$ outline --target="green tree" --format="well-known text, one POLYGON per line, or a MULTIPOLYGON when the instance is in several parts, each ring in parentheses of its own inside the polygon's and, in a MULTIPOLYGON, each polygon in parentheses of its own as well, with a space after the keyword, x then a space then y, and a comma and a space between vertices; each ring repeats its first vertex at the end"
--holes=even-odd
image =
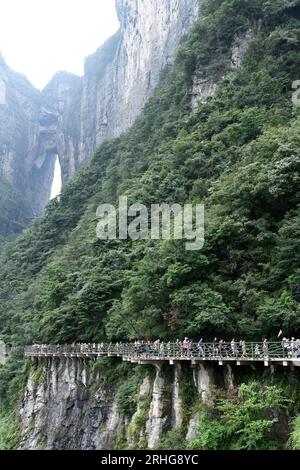
POLYGON ((260 383, 256 382, 241 385, 236 395, 231 398, 227 399, 218 400, 216 406, 217 416, 210 417, 208 413, 202 413, 200 423, 201 435, 189 443, 188 448, 191 450, 201 449, 206 450, 249 450, 270 449, 278 447, 272 436, 271 432, 274 425, 277 421, 276 414, 284 411, 288 404, 288 400, 285 397, 282 389, 278 386, 266 386, 262 387, 260 383))

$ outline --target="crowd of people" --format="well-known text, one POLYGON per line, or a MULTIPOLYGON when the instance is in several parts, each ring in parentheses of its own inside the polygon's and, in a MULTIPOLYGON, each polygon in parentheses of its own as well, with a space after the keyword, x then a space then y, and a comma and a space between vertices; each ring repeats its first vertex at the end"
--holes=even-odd
POLYGON ((285 338, 282 339, 282 345, 284 353, 284 357, 295 357, 300 358, 300 339, 295 339, 293 336, 291 339, 285 338))
POLYGON ((159 339, 154 342, 148 341, 138 340, 133 343, 135 354, 139 354, 177 357, 180 356, 209 358, 212 357, 232 357, 245 358, 250 357, 259 358, 273 356, 291 358, 300 358, 300 339, 291 339, 283 338, 281 342, 270 343, 265 337, 261 343, 248 343, 244 340, 239 340, 233 339, 229 342, 215 338, 212 343, 207 343, 202 338, 196 342, 186 337, 181 342, 178 338, 175 343, 162 341, 159 339))
POLYGON ((194 341, 186 337, 182 340, 177 339, 175 343, 170 341, 164 341, 159 339, 155 341, 147 340, 137 340, 131 343, 118 343, 114 344, 100 343, 74 343, 70 345, 33 345, 31 348, 34 352, 54 354, 67 353, 97 354, 116 353, 122 355, 130 355, 150 357, 154 356, 159 357, 196 357, 206 359, 218 357, 219 358, 267 358, 272 357, 295 358, 300 358, 300 339, 290 338, 292 339, 285 338, 277 342, 270 342, 265 338, 260 342, 255 342, 249 343, 244 340, 239 340, 233 339, 229 342, 215 338, 212 342, 205 342, 202 337, 199 341, 194 341))

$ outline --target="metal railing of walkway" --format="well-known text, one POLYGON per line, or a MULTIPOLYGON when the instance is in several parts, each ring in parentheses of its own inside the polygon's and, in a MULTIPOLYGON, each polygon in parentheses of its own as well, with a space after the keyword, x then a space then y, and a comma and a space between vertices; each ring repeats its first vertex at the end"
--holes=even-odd
POLYGON ((198 362, 208 361, 217 361, 221 365, 225 362, 232 362, 236 361, 238 365, 261 362, 266 364, 275 363, 288 366, 288 362, 300 367, 300 345, 287 346, 280 342, 275 342, 263 343, 259 342, 209 343, 194 343, 186 347, 179 343, 158 343, 142 342, 140 343, 81 344, 55 345, 34 345, 25 347, 24 353, 26 357, 78 357, 91 359, 104 356, 111 357, 119 357, 126 361, 138 363, 152 363, 168 361, 172 364, 176 361, 190 361, 194 364, 198 362))

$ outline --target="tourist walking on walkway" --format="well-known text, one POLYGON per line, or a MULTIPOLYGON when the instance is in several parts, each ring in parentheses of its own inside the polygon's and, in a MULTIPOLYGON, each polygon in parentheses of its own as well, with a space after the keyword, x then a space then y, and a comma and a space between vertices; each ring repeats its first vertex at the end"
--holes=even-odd
POLYGON ((221 339, 218 344, 218 352, 220 357, 222 358, 226 353, 226 343, 225 345, 224 340, 221 339))
POLYGON ((236 343, 235 339, 232 339, 231 344, 231 353, 233 357, 236 356, 237 356, 237 350, 236 343))
POLYGON ((179 339, 177 339, 175 345, 175 355, 176 357, 180 357, 182 352, 182 345, 179 339))
POLYGON ((183 342, 182 344, 183 350, 185 356, 188 356, 189 352, 189 341, 187 337, 186 337, 183 342))
POLYGON ((265 358, 268 358, 269 354, 269 350, 268 341, 267 339, 264 339, 263 344, 263 354, 265 358))
POLYGON ((288 339, 287 338, 283 338, 282 343, 284 355, 284 357, 288 357, 290 348, 290 343, 288 339))
POLYGON ((198 356, 203 358, 204 360, 205 356, 205 348, 204 350, 205 346, 203 340, 203 338, 201 338, 198 343, 197 346, 198 352, 198 356))

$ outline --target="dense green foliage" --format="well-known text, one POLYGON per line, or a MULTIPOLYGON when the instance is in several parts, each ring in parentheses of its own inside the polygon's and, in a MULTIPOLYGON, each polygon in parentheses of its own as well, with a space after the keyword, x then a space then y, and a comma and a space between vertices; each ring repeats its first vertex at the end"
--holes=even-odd
MULTIPOLYGON (((258 382, 250 378, 244 377, 244 383, 234 389, 228 390, 212 387, 209 392, 209 401, 203 402, 197 400, 194 407, 190 408, 191 414, 199 420, 197 436, 191 440, 187 441, 187 426, 189 420, 183 421, 182 426, 172 429, 166 433, 156 449, 165 450, 187 449, 192 450, 246 450, 281 449, 286 447, 286 442, 289 431, 289 414, 299 412, 299 404, 295 405, 295 401, 299 402, 299 389, 281 382, 266 380, 258 382)), ((299 417, 292 422, 293 431, 289 443, 289 449, 299 449, 299 417)), ((184 415, 188 414, 185 408, 184 415)), ((187 380, 187 374, 183 380, 187 380)))
POLYGON ((156 448, 158 450, 185 450, 187 446, 187 443, 185 439, 185 430, 181 428, 174 428, 165 435, 163 439, 159 442, 156 448))
POLYGON ((289 443, 289 447, 293 450, 300 450, 300 416, 299 416, 295 418, 293 422, 293 428, 290 439, 289 443))
POLYGON ((288 401, 284 396, 283 390, 278 386, 270 386, 262 387, 261 383, 254 382, 246 384, 242 384, 238 391, 238 394, 226 399, 219 400, 210 417, 208 412, 202 412, 200 420, 200 426, 201 432, 199 437, 189 443, 188 448, 191 450, 251 450, 274 449, 278 448, 278 444, 272 435, 271 431, 278 419, 278 412, 288 406, 288 401))
MULTIPOLYGON (((199 20, 179 50, 175 64, 164 71, 158 88, 146 106, 143 114, 126 134, 101 146, 93 158, 63 189, 59 198, 50 202, 44 219, 36 223, 14 242, 8 245, 0 260, 0 333, 4 339, 14 343, 120 340, 151 337, 174 338, 188 334, 193 337, 242 336, 250 339, 262 333, 274 338, 281 327, 286 335, 300 333, 300 205, 300 162, 299 109, 292 104, 292 82, 300 77, 300 7, 296 0, 206 0, 199 20), (206 238, 203 250, 196 252, 186 251, 181 241, 101 241, 96 238, 96 208, 101 203, 117 203, 119 195, 127 195, 130 202, 155 203, 204 202, 206 207, 206 238), (195 71, 201 71, 203 77, 218 84, 216 95, 199 104, 197 112, 191 114, 191 94, 192 78, 195 71), (247 41, 248 47, 240 67, 232 67, 232 52, 238 37, 247 41)), ((250 423, 240 422, 242 409, 255 414, 251 397, 245 396, 259 391, 241 388, 236 410, 230 401, 220 405, 220 419, 215 424, 214 438, 219 441, 212 445, 207 416, 203 417, 203 426, 207 426, 208 443, 200 443, 202 447, 217 447, 227 425, 226 448, 234 447, 232 433, 239 432, 238 445, 245 448, 248 437, 251 449, 261 447, 271 422, 260 415, 250 423)), ((125 413, 133 410, 127 398, 136 392, 137 383, 134 377, 120 390, 119 403, 125 413)))
POLYGON ((14 449, 18 447, 20 441, 21 435, 19 424, 20 417, 18 415, 17 408, 19 405, 23 396, 28 376, 30 365, 30 361, 25 361, 20 358, 20 351, 16 351, 8 360, 5 365, 0 367, 0 449, 14 449))
POLYGON ((127 379, 123 381, 118 390, 117 399, 118 411, 126 416, 131 416, 135 413, 137 405, 138 399, 138 393, 145 371, 139 367, 134 370, 127 379))
POLYGON ((22 232, 29 224, 32 218, 32 210, 28 201, 24 200, 21 194, 15 189, 13 189, 9 182, 0 177, 0 249, 3 242, 10 236, 16 235, 22 232))

